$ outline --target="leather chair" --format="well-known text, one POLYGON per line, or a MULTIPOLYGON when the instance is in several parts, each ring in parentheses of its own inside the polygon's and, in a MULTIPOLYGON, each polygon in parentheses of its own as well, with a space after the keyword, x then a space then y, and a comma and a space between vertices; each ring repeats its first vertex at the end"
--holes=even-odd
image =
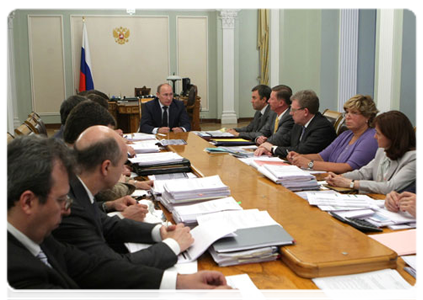
POLYGON ((336 129, 343 117, 343 115, 341 112, 329 110, 330 109, 325 109, 322 114, 324 116, 329 120, 334 127, 336 129))
MULTIPOLYGON (((33 119, 36 125, 35 126, 36 130, 32 130, 36 133, 41 134, 47 136, 47 130, 45 125, 41 118, 37 113, 33 111, 29 116, 28 114, 28 119, 33 119)), ((29 123, 31 123, 30 121, 29 123)))
POLYGON ((25 123, 23 123, 17 128, 15 130, 16 135, 22 135, 26 136, 31 135, 36 133, 25 123))

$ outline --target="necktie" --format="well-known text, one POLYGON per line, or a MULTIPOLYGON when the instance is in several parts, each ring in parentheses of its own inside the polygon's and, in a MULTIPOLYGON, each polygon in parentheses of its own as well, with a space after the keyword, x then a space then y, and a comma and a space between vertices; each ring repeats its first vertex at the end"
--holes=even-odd
POLYGON ((279 118, 277 116, 275 119, 274 130, 273 134, 274 133, 276 133, 278 129, 279 122, 279 118))
POLYGON ((49 264, 49 263, 47 258, 45 254, 41 249, 40 251, 37 255, 36 257, 39 259, 45 264, 51 268, 53 267, 49 264))
POLYGON ((162 127, 168 127, 168 115, 167 111, 168 107, 167 106, 163 106, 163 111, 164 109, 162 120, 162 127))
POLYGON ((299 140, 301 143, 305 130, 305 126, 302 127, 302 132, 299 140))

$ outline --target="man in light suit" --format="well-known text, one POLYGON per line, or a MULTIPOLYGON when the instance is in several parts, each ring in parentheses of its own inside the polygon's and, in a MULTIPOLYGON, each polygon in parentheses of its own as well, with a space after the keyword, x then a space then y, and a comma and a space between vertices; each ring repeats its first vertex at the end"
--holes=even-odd
POLYGON ((169 84, 165 83, 158 86, 157 91, 156 98, 144 104, 142 110, 139 132, 152 134, 174 132, 186 132, 191 130, 190 121, 183 102, 178 100, 173 99, 173 92, 172 88, 169 84))
POLYGON ((112 259, 100 254, 91 255, 69 244, 63 244, 54 239, 50 234, 59 224, 62 217, 70 213, 71 199, 67 196, 69 189, 69 178, 72 174, 74 162, 69 149, 58 139, 33 136, 23 136, 17 138, 8 144, 7 168, 8 172, 7 229, 7 275, 10 286, 16 289, 135 289, 146 288, 150 289, 163 288, 206 288, 225 287, 226 282, 222 273, 205 271, 189 275, 175 274, 175 282, 164 279, 166 272, 156 268, 132 264, 123 260, 112 259))
POLYGON ((255 140, 256 144, 260 145, 267 141, 269 142, 273 142, 275 135, 283 135, 287 133, 293 128, 294 122, 290 114, 290 108, 291 102, 290 98, 292 95, 292 89, 285 85, 278 85, 274 87, 273 86, 269 101, 269 105, 271 109, 274 113, 268 120, 266 124, 260 131, 258 135, 255 140))
MULTIPOLYGON (((258 156, 264 154, 278 156, 282 158, 286 157, 291 150, 302 154, 315 153, 320 151, 327 147, 336 137, 336 133, 333 126, 324 116, 319 113, 319 99, 313 90, 304 90, 298 92, 291 97, 292 101, 290 113, 295 123, 292 129, 289 133, 281 135, 275 135, 272 143, 268 141, 262 144, 254 153, 258 156)), ((308 168, 312 168, 311 164, 308 168)))
POLYGON ((78 138, 74 146, 79 172, 77 177, 70 180, 70 196, 75 200, 71 214, 65 217, 59 227, 52 233, 58 240, 72 244, 85 251, 99 254, 114 258, 127 260, 133 263, 146 265, 164 269, 171 267, 177 262, 177 255, 187 249, 193 242, 189 229, 181 224, 167 227, 160 225, 139 222, 125 218, 111 217, 99 209, 94 200, 94 196, 101 191, 113 187, 119 179, 127 159, 126 146, 124 139, 113 130, 105 126, 92 126, 85 130, 78 138), (128 242, 149 243, 154 245, 144 250, 129 254, 124 244, 128 242))
POLYGON ((270 87, 266 85, 256 85, 252 90, 252 95, 251 102, 253 107, 256 112, 253 121, 248 124, 247 126, 238 128, 228 129, 227 128, 227 132, 232 133, 234 136, 246 139, 253 140, 260 135, 261 135, 259 131, 264 127, 269 119, 275 114, 270 108, 268 101, 270 97, 271 91, 270 87))

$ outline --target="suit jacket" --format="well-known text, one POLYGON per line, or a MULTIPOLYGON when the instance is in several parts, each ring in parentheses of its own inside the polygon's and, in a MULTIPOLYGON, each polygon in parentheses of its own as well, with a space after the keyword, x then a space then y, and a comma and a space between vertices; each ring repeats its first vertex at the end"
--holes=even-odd
POLYGON ((99 209, 96 203, 92 204, 84 188, 79 179, 75 177, 70 182, 70 188, 69 196, 74 199, 70 215, 63 218, 62 222, 58 228, 53 231, 53 235, 60 241, 70 243, 85 251, 99 255, 103 255, 115 259, 122 259, 134 263, 154 267, 161 269, 166 269, 174 265, 177 261, 177 257, 169 246, 162 242, 153 245, 146 249, 129 254, 123 243, 129 242, 148 243, 154 243, 151 234, 151 230, 158 224, 152 224, 134 221, 127 219, 122 219, 116 216, 110 217, 105 213, 99 209))
POLYGON ((266 124, 262 129, 257 137, 260 136, 265 136, 269 138, 267 141, 273 144, 276 135, 280 135, 281 136, 289 133, 291 130, 294 124, 294 122, 291 115, 290 114, 290 107, 289 107, 280 120, 278 124, 278 128, 276 133, 272 133, 274 132, 274 126, 276 118, 278 117, 276 113, 273 112, 273 113, 269 118, 266 124))
POLYGON ((389 168, 386 177, 387 181, 376 181, 379 173, 379 167, 386 156, 386 152, 383 148, 379 148, 376 153, 375 158, 366 165, 359 169, 343 174, 344 177, 360 181, 360 192, 386 194, 392 191, 400 191, 408 187, 414 183, 416 179, 416 150, 406 152, 402 157, 396 160, 391 160, 389 168))
POLYGON ((253 140, 259 136, 261 135, 260 130, 265 126, 269 119, 276 113, 271 110, 269 105, 268 104, 263 115, 261 115, 261 111, 256 111, 253 121, 248 124, 247 126, 239 128, 235 128, 236 131, 240 133, 239 136, 241 138, 253 140))
POLYGON ((288 134, 280 135, 275 135, 275 136, 271 143, 278 146, 274 154, 283 158, 285 158, 288 151, 294 151, 301 154, 318 153, 329 145, 336 137, 336 133, 332 124, 322 115, 318 111, 315 115, 313 119, 307 127, 300 142, 300 137, 302 133, 303 126, 295 124, 292 129, 288 134))
POLYGON ((103 256, 89 254, 71 245, 61 243, 57 241, 51 236, 46 238, 40 246, 46 255, 52 268, 50 268, 29 252, 27 248, 16 239, 13 235, 8 232, 8 253, 7 257, 8 281, 13 288, 20 289, 60 289, 58 288, 71 289, 85 288, 94 289, 109 289, 116 288, 120 289, 135 288, 159 288, 163 275, 163 271, 155 268, 134 265, 124 261, 111 259, 103 256))
MULTIPOLYGON (((147 133, 151 134, 154 128, 161 127, 162 125, 162 112, 161 107, 159 103, 159 99, 155 97, 155 99, 148 102, 143 105, 140 124, 139 132, 147 133)), ((191 129, 190 121, 183 102, 178 100, 173 99, 173 100, 168 110, 169 122, 169 126, 167 126, 171 128, 178 127, 183 127, 186 131, 190 131, 191 129)))

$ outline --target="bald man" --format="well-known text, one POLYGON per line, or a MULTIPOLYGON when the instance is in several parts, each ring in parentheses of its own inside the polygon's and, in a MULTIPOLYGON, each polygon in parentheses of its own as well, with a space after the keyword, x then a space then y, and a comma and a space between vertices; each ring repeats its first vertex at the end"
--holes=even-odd
POLYGON ((136 264, 141 264, 163 269, 173 266, 177 261, 177 255, 187 249, 193 242, 189 229, 181 224, 165 227, 160 225, 143 223, 127 219, 121 219, 117 217, 109 217, 94 204, 94 196, 102 190, 110 188, 118 181, 126 160, 126 145, 123 138, 113 130, 105 126, 92 126, 84 131, 77 140, 74 146, 79 173, 77 177, 71 179, 69 196, 75 200, 70 215, 64 218, 61 225, 53 234, 59 240, 72 244, 85 251, 114 258, 120 258, 136 264), (133 253, 129 253, 123 244, 127 242, 149 243, 154 245, 146 249, 133 253))
POLYGON ((173 92, 172 88, 169 84, 165 83, 159 85, 157 89, 156 98, 144 104, 141 118, 139 132, 151 134, 174 132, 186 132, 191 130, 190 121, 183 102, 173 98, 173 92))

